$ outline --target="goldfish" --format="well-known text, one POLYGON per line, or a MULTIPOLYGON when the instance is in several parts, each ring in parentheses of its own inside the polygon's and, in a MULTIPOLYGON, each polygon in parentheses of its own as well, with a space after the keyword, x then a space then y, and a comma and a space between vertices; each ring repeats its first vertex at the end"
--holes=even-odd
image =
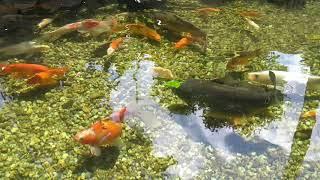
POLYGON ((248 51, 240 52, 239 55, 237 55, 230 59, 227 64, 227 69, 233 69, 239 66, 243 66, 248 64, 250 59, 252 59, 257 56, 262 52, 260 51, 262 50, 258 49, 253 51, 248 51))
POLYGON ((315 118, 317 114, 317 111, 315 110, 310 110, 312 111, 305 112, 302 116, 302 118, 311 118, 309 117, 314 118, 315 118))
POLYGON ((46 45, 36 45, 36 43, 31 41, 26 41, 28 42, 23 42, 13 45, 8 46, 0 49, 0 54, 2 54, 8 56, 12 56, 24 54, 31 54, 31 55, 38 52, 42 52, 48 50, 50 47, 46 45))
MULTIPOLYGON (((308 75, 300 73, 293 72, 289 72, 272 70, 273 74, 274 73, 276 81, 275 83, 278 85, 280 85, 287 81, 287 79, 293 79, 296 77, 304 77, 308 79, 307 85, 307 89, 312 90, 319 90, 320 88, 320 76, 308 75)), ((269 72, 270 70, 267 71, 253 72, 248 73, 247 78, 251 81, 258 82, 264 84, 271 84, 273 83, 269 75, 269 72)))
POLYGON ((193 42, 193 40, 191 36, 186 36, 188 37, 184 37, 177 42, 175 43, 175 47, 176 49, 180 49, 185 47, 193 42))
POLYGON ((58 80, 62 78, 68 70, 68 68, 53 68, 55 69, 50 69, 46 71, 40 72, 36 74, 32 77, 27 80, 27 83, 30 85, 36 85, 42 87, 54 86, 54 85, 58 84, 58 80))
POLYGON ((261 15, 259 12, 255 11, 243 11, 239 13, 241 16, 246 17, 260 17, 261 15))
POLYGON ((130 32, 134 34, 142 35, 153 40, 160 42, 161 40, 161 36, 154 30, 142 24, 127 24, 126 27, 129 31, 130 32))
POLYGON ((107 52, 108 55, 112 54, 115 50, 119 48, 120 44, 123 42, 123 38, 120 38, 113 40, 110 44, 108 49, 107 52))
POLYGON ((40 30, 41 29, 45 27, 50 24, 53 20, 52 18, 46 18, 42 20, 41 21, 41 22, 37 24, 37 26, 40 30))
POLYGON ((173 79, 174 77, 172 73, 169 69, 167 69, 160 67, 154 67, 153 70, 156 76, 161 78, 168 79, 173 79))
POLYGON ((119 139, 122 134, 123 124, 124 117, 127 110, 126 108, 123 108, 117 112, 112 114, 111 117, 104 119, 98 121, 91 125, 90 129, 86 129, 77 133, 74 137, 75 140, 80 143, 84 145, 89 145, 90 150, 92 155, 99 156, 101 155, 101 146, 110 145, 114 145, 119 139))
POLYGON ((196 11, 203 15, 207 15, 211 12, 219 12, 222 10, 218 8, 199 8, 201 9, 197 9, 196 11))
POLYGON ((9 74, 13 75, 17 77, 29 77, 34 75, 37 73, 43 72, 49 70, 49 68, 45 66, 37 64, 15 63, 17 64, 10 64, 4 65, 6 64, 0 64, 1 72, 0 70, 0 75, 7 75, 9 74))
POLYGON ((97 36, 101 34, 106 32, 108 33, 112 32, 114 27, 116 24, 116 20, 112 19, 109 19, 104 21, 100 21, 92 19, 85 19, 85 20, 65 25, 53 31, 44 34, 44 38, 46 39, 55 40, 66 34, 76 31, 80 32, 81 33, 87 33, 93 36, 97 36))

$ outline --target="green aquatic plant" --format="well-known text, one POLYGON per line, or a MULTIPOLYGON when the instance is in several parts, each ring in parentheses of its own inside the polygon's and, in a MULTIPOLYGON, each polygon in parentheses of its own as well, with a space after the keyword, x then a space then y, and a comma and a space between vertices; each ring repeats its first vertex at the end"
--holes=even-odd
POLYGON ((165 83, 165 87, 172 88, 176 89, 180 87, 182 83, 182 81, 174 80, 170 80, 172 81, 169 81, 165 83))

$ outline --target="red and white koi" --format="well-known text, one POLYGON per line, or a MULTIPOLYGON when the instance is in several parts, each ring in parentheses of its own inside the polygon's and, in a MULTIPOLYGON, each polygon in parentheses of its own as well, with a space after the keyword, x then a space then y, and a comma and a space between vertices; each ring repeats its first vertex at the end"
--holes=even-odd
POLYGON ((93 36, 98 36, 103 33, 109 33, 113 32, 116 27, 115 26, 117 25, 117 21, 114 19, 110 19, 102 21, 91 19, 85 19, 85 20, 65 25, 53 31, 44 34, 44 38, 46 39, 55 40, 66 34, 76 31, 80 32, 81 33, 87 33, 93 36))

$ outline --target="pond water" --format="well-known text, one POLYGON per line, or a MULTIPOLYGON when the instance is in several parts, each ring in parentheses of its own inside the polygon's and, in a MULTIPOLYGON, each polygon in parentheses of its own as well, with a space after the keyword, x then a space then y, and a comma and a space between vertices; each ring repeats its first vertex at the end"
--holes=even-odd
POLYGON ((310 0, 303 6, 288 7, 266 1, 190 1, 186 0, 148 1, 111 1, 63 1, 59 4, 49 1, 31 1, 27 3, 0 1, 0 65, 1 69, 0 124, 0 179, 44 178, 57 179, 249 179, 318 179, 320 175, 320 127, 319 123, 320 55, 320 3, 310 0), (123 123, 118 122, 122 119, 117 112, 126 106, 123 123), (39 28, 38 22, 49 22, 46 26, 39 28), (114 135, 118 126, 123 133, 114 135), (98 127, 99 122, 103 124, 100 131, 98 127))

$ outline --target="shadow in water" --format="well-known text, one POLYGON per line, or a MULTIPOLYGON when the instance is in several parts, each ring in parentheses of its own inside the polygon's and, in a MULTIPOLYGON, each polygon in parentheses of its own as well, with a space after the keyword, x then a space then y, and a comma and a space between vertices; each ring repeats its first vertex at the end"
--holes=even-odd
POLYGON ((115 163, 117 160, 120 153, 120 151, 118 147, 106 147, 108 148, 103 148, 101 152, 101 156, 97 157, 94 157, 90 155, 84 156, 75 171, 76 173, 80 173, 86 171, 93 172, 97 170, 98 169, 111 169, 115 164, 115 163))

